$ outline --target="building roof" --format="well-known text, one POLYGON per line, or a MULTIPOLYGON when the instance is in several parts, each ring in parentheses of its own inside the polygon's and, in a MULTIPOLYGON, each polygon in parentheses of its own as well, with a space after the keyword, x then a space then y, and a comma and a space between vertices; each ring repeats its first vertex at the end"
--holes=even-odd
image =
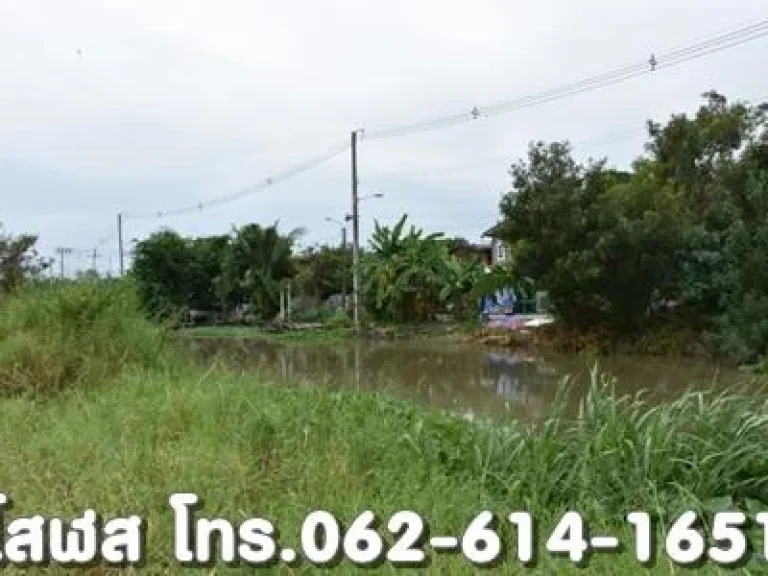
POLYGON ((476 251, 474 252, 482 251, 491 250, 492 246, 489 244, 468 243, 466 244, 459 245, 454 248, 455 251, 476 251))
POLYGON ((487 230, 481 235, 484 237, 499 238, 503 230, 503 222, 499 222, 487 230))

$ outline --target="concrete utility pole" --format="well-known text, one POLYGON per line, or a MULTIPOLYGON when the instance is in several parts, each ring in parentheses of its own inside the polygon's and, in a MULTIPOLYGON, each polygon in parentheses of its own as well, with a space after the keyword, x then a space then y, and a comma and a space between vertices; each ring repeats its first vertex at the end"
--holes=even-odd
POLYGON ((96 270, 96 262, 97 258, 101 257, 101 254, 97 252, 97 249, 93 249, 91 257, 92 259, 92 267, 91 265, 92 270, 96 270))
POLYGON ((60 272, 60 278, 64 280, 64 268, 65 270, 64 255, 72 253, 72 248, 60 247, 55 250, 59 256, 60 272))
MULTIPOLYGON (((341 298, 342 309, 346 314, 347 308, 347 278, 345 273, 342 276, 342 300, 341 298)), ((342 252, 342 257, 346 257, 347 242, 346 227, 342 226, 341 230, 342 236, 341 244, 342 252)))
POLYGON ((117 218, 118 232, 119 254, 119 273, 122 278, 124 271, 124 265, 123 242, 123 235, 122 214, 118 212, 117 218))
POLYGON ((351 155, 352 199, 352 212, 351 217, 353 229, 353 316, 355 333, 359 335, 360 331, 359 296, 360 273, 359 266, 359 228, 358 205, 358 188, 357 165, 357 131, 351 132, 351 155))

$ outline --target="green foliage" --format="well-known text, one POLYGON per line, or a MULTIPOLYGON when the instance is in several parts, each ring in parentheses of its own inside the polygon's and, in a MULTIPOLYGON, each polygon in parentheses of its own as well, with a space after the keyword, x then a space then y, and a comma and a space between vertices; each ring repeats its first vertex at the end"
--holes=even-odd
POLYGON ((253 305, 257 313, 267 318, 273 317, 278 308, 280 283, 294 274, 291 254, 293 243, 301 231, 297 229, 286 236, 279 234, 276 224, 264 228, 255 223, 233 230, 232 236, 224 235, 187 239, 170 230, 159 231, 137 244, 131 274, 136 280, 141 299, 147 309, 155 315, 165 317, 181 310, 191 309, 207 311, 232 308, 247 303, 253 305))
POLYGON ((187 304, 188 308, 199 310, 215 310, 221 308, 224 297, 220 289, 223 263, 229 247, 230 239, 227 235, 213 236, 196 238, 190 241, 190 248, 192 252, 192 258, 187 272, 188 280, 189 297, 187 304))
POLYGON ((513 190, 502 200, 502 235, 513 247, 512 257, 519 274, 530 277, 548 291, 558 317, 581 329, 605 326, 636 331, 646 326, 659 306, 672 299, 684 302, 687 308, 715 321, 718 330, 709 337, 715 349, 743 361, 753 361, 768 351, 768 197, 768 105, 754 107, 741 103, 730 104, 719 94, 707 92, 705 103, 692 118, 676 115, 664 126, 650 122, 647 155, 636 161, 630 174, 606 169, 604 161, 581 165, 572 158, 568 143, 532 144, 527 160, 512 165, 513 190))
POLYGON ((327 307, 323 307, 305 310, 298 310, 291 313, 291 321, 297 323, 318 323, 322 324, 324 329, 328 329, 333 330, 339 328, 348 328, 352 326, 352 320, 348 313, 340 309, 336 309, 327 307))
POLYGON ((293 243, 302 234, 302 230, 294 230, 286 236, 279 235, 277 224, 266 227, 255 224, 249 224, 235 230, 222 266, 222 293, 226 302, 231 305, 249 302, 253 304, 255 311, 264 318, 272 318, 279 309, 279 295, 282 281, 293 276, 295 271, 291 256, 293 243))
POLYGON ((480 298, 484 295, 491 294, 503 289, 512 288, 519 297, 523 299, 532 299, 535 297, 536 287, 535 281, 531 278, 522 276, 519 268, 511 262, 507 260, 492 267, 488 273, 479 276, 472 288, 471 294, 476 298, 480 298))
MULTIPOLYGON (((378 395, 262 384, 253 374, 232 374, 180 365, 175 371, 126 375, 102 388, 47 403, 0 401, 0 440, 7 451, 2 467, 3 491, 16 496, 15 517, 47 510, 63 516, 79 515, 87 506, 114 515, 127 508, 147 520, 147 573, 176 573, 178 566, 166 551, 174 536, 173 512, 167 504, 168 494, 184 490, 206 497, 205 517, 224 517, 236 524, 255 514, 271 519, 287 535, 297 535, 309 510, 331 510, 347 527, 365 506, 385 519, 401 508, 417 511, 441 534, 461 534, 480 510, 525 509, 535 517, 539 533, 547 535, 565 510, 574 508, 584 515, 594 533, 613 534, 632 542, 625 518, 628 510, 643 509, 667 526, 683 510, 744 509, 752 518, 768 504, 767 435, 768 407, 763 399, 726 394, 689 393, 672 403, 653 407, 631 398, 615 398, 598 376, 578 420, 568 416, 559 405, 536 427, 519 421, 479 424, 378 395)), ((641 566, 628 555, 595 555, 588 573, 669 573, 671 567, 664 561, 655 569, 641 566)), ((457 555, 435 555, 431 571, 444 574, 475 574, 478 569, 457 555)), ((537 568, 546 573, 585 572, 542 552, 537 568)), ((353 575, 361 570, 345 561, 333 571, 353 575)), ((500 523, 502 542, 513 542, 514 535, 500 523)), ((210 569, 223 574, 240 572, 222 565, 210 569)))
POLYGON ((609 322, 632 325, 642 319, 656 298, 664 293, 680 240, 676 206, 673 198, 640 181, 630 181, 630 175, 606 169, 603 161, 584 166, 573 161, 568 143, 554 143, 548 146, 539 143, 531 146, 528 161, 515 164, 512 169, 515 190, 503 199, 501 208, 505 218, 502 228, 504 237, 513 247, 512 257, 518 274, 535 279, 547 290, 557 313, 568 323, 587 325, 609 322))
POLYGON ((10 236, 2 233, 2 228, 0 225, 0 297, 5 294, 11 294, 21 286, 25 279, 38 273, 51 264, 50 262, 44 262, 38 258, 35 248, 37 237, 33 235, 10 236))
POLYGON ((142 313, 135 288, 131 282, 84 281, 76 283, 64 283, 48 287, 32 286, 0 302, 0 395, 51 396, 69 388, 97 385, 104 379, 113 377, 127 367, 155 368, 161 366, 168 352, 166 330, 149 322, 142 313))
POLYGON ((171 230, 163 230, 136 244, 131 274, 135 279, 142 302, 149 311, 159 316, 166 316, 190 305, 194 297, 190 290, 197 284, 192 279, 195 274, 194 265, 195 258, 192 243, 171 230))
POLYGON ((330 317, 325 320, 324 327, 331 330, 351 328, 353 325, 352 318, 345 311, 336 309, 330 317))
POLYGON ((412 226, 405 234, 406 214, 391 229, 376 222, 370 245, 371 249, 364 259, 365 294, 370 312, 378 319, 390 321, 410 321, 427 319, 443 308, 464 314, 473 304, 469 299, 472 287, 483 273, 481 262, 475 260, 463 261, 450 254, 450 245, 442 239, 442 234, 424 235, 423 231, 412 226))
POLYGON ((294 259, 297 271, 294 284, 301 293, 316 297, 323 301, 332 295, 342 293, 345 288, 348 293, 351 289, 352 267, 352 255, 349 249, 344 250, 336 247, 320 246, 319 248, 310 247, 294 259))

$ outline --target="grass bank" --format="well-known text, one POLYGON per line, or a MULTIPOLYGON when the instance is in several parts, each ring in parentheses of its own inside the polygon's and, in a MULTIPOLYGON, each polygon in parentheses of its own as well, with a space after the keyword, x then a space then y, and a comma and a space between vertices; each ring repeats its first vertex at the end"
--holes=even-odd
POLYGON ((130 367, 161 368, 174 359, 168 329, 151 322, 141 313, 134 286, 126 280, 110 284, 92 282, 28 287, 16 295, 0 299, 0 395, 9 396, 17 395, 47 397, 71 388, 83 389, 102 384, 130 367))
POLYGON ((301 344, 318 344, 338 342, 353 337, 353 330, 349 328, 323 328, 299 330, 269 331, 257 326, 201 326, 197 327, 179 329, 179 334, 185 338, 221 338, 254 339, 268 341, 301 344))
MULTIPOLYGON (((555 411, 538 429, 515 423, 479 427, 456 417, 432 412, 380 396, 285 388, 262 383, 257 376, 200 371, 179 366, 175 371, 126 373, 106 388, 70 392, 53 401, 5 400, 0 402, 0 444, 3 456, 0 486, 16 500, 14 515, 44 511, 48 514, 76 515, 91 505, 107 517, 138 512, 149 523, 147 572, 175 571, 171 550, 173 521, 166 499, 171 492, 193 491, 206 499, 205 514, 238 522, 250 516, 266 516, 279 525, 284 543, 297 544, 302 516, 318 507, 332 511, 348 524, 361 510, 372 509, 384 518, 398 509, 414 509, 429 519, 433 533, 459 534, 476 513, 486 508, 502 514, 520 508, 533 512, 545 531, 565 509, 582 511, 594 530, 628 536, 622 515, 638 508, 664 518, 690 507, 705 510, 732 502, 739 506, 768 508, 768 406, 764 401, 740 397, 690 394, 670 404, 651 409, 629 399, 615 399, 598 387, 585 403, 581 420, 568 422, 555 411)), ((431 568, 434 573, 475 573, 462 559, 438 557, 431 568)), ((610 555, 592 560, 594 573, 615 574, 617 558, 610 555)), ((568 560, 552 560, 541 556, 544 567, 570 569, 568 560)), ((640 570, 628 557, 620 557, 621 572, 640 570)), ((667 574, 670 568, 662 558, 655 570, 667 574)), ((344 563, 335 572, 353 573, 353 567, 344 563)))
MULTIPOLYGON (((223 338, 254 339, 278 342, 302 344, 315 344, 334 343, 354 337, 354 329, 350 327, 326 326, 304 329, 269 330, 258 326, 203 326, 183 328, 178 331, 180 335, 186 338, 223 338)), ((470 340, 470 336, 479 326, 478 322, 448 323, 431 322, 427 323, 383 325, 367 324, 362 327, 361 337, 372 339, 396 339, 400 340, 429 339, 470 340)))
MULTIPOLYGON (((432 534, 460 534, 475 515, 485 508, 503 515, 518 509, 531 511, 538 522, 538 543, 543 543, 557 518, 569 508, 582 512, 594 533, 613 534, 630 543, 624 515, 631 510, 645 510, 663 521, 689 507, 706 512, 732 506, 768 509, 768 402, 761 397, 690 393, 671 403, 653 407, 631 398, 615 398, 598 375, 577 419, 568 419, 559 404, 537 427, 510 420, 479 425, 383 396, 271 385, 256 374, 199 369, 168 350, 161 363, 152 355, 136 355, 115 373, 88 371, 46 400, 10 393, 0 400, 0 488, 16 502, 8 518, 31 514, 74 516, 91 506, 107 517, 137 513, 148 522, 146 574, 182 573, 172 558, 173 520, 167 499, 172 492, 191 491, 205 498, 204 516, 224 517, 236 523, 253 516, 267 517, 280 528, 280 542, 297 546, 301 521, 309 511, 322 508, 335 513, 347 526, 362 510, 371 509, 384 519, 401 508, 417 511, 429 520, 432 534), (88 380, 88 374, 104 374, 96 381, 88 380)), ((648 573, 627 555, 598 554, 591 560, 589 574, 648 573)), ((427 572, 435 574, 473 574, 477 571, 459 556, 435 556, 427 572)), ((539 567, 543 573, 585 573, 567 560, 540 554, 539 567)), ((129 336, 93 350, 97 367, 116 349, 141 344, 129 336)), ((88 331, 103 335, 101 322, 96 316, 80 325, 77 342, 94 345, 88 331)), ((124 334, 155 329, 138 323, 129 307, 119 316, 135 326, 124 334)), ((276 567, 264 573, 318 573, 306 563, 292 569, 276 567)), ((509 558, 496 572, 532 574, 509 558)), ((252 568, 219 566, 212 573, 252 573, 252 568)), ((661 554, 651 573, 670 574, 670 566, 661 554)), ((361 572, 346 561, 330 572, 337 575, 361 572)), ((502 525, 505 547, 511 550, 512 532, 502 525)), ((6 349, 6 337, 0 343, 7 360, 18 347, 6 349)), ((753 532, 753 541, 759 550, 763 542, 753 532)), ((391 573, 386 565, 371 572, 391 573)))
POLYGON ((657 312, 642 325, 634 328, 620 328, 616 326, 598 325, 586 330, 560 322, 556 322, 537 331, 537 343, 565 353, 588 351, 602 355, 615 354, 627 354, 645 356, 670 357, 713 358, 726 362, 730 360, 736 365, 736 361, 718 352, 718 347, 713 338, 717 328, 711 319, 702 316, 695 311, 682 307, 677 309, 657 312))

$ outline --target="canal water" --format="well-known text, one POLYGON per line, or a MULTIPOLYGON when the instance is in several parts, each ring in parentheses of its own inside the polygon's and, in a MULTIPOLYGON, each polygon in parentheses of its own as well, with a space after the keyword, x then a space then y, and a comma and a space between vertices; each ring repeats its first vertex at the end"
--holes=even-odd
MULTIPOLYGON (((373 390, 402 397, 432 407, 457 411, 467 416, 507 413, 516 417, 537 420, 545 414, 566 377, 570 380, 569 402, 575 406, 589 386, 594 361, 579 357, 505 350, 492 350, 474 344, 430 341, 348 341, 330 344, 308 345, 285 344, 251 339, 189 339, 188 344, 196 355, 207 362, 215 358, 234 367, 257 370, 274 381, 292 385, 373 390)), ((642 390, 652 402, 674 397, 687 388, 707 389, 744 383, 737 371, 701 361, 639 357, 614 357, 600 360, 600 370, 615 377, 615 394, 633 394, 642 390)))

